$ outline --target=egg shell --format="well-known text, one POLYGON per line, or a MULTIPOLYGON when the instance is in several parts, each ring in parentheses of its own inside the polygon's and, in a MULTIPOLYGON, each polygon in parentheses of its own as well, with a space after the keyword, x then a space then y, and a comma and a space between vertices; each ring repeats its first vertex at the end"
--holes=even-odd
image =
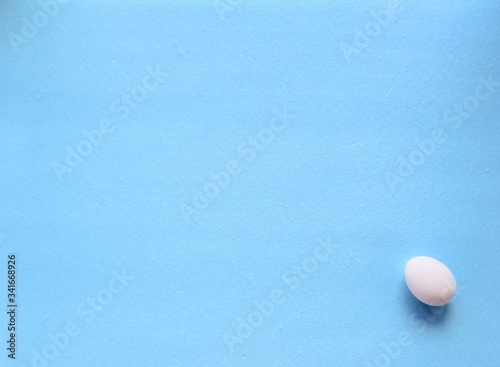
POLYGON ((450 269, 443 263, 431 257, 423 256, 418 256, 409 260, 405 268, 405 277, 406 283, 412 294, 423 303, 432 306, 443 306, 451 301, 456 291, 456 281, 450 269))

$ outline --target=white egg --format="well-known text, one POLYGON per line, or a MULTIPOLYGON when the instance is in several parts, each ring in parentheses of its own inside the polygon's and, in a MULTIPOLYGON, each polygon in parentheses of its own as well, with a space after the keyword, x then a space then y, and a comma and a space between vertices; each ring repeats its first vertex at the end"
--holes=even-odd
POLYGON ((456 281, 450 269, 443 263, 433 258, 425 256, 418 256, 409 260, 405 268, 405 278, 407 286, 415 297, 425 304, 432 306, 441 306, 450 302, 454 295, 456 290, 456 281))

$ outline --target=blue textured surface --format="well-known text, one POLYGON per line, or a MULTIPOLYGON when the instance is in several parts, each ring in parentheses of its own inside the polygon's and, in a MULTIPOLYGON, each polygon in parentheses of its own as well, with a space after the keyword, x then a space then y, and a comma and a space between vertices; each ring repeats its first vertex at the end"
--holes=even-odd
MULTIPOLYGON (((18 256, 18 321, 16 361, 9 360, 3 343, 0 366, 425 366, 499 366, 500 184, 500 8, 497 1, 422 4, 377 2, 259 1, 72 1, 47 8, 45 16, 37 2, 0 1, 0 157, 0 245, 4 259, 1 298, 6 306, 7 252, 18 256), (404 262, 416 255, 434 256, 450 266, 458 281, 458 296, 447 308, 432 310, 416 302, 403 283, 404 262)), ((0 340, 7 340, 7 315, 1 312, 0 340)))

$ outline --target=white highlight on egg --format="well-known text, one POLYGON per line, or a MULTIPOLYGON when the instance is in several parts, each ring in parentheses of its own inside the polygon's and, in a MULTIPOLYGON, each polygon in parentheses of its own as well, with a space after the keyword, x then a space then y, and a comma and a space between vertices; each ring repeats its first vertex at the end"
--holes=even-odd
POLYGON ((433 258, 425 256, 418 256, 409 260, 405 268, 405 279, 409 289, 415 297, 425 304, 432 306, 443 306, 451 301, 456 291, 456 281, 450 269, 443 263, 433 258))

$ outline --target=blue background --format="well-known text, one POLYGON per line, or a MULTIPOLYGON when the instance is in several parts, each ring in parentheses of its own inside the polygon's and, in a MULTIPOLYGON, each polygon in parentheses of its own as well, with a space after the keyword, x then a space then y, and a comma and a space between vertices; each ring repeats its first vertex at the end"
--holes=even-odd
MULTIPOLYGON (((374 14, 388 8, 388 2, 284 1, 234 1, 217 11, 212 1, 75 1, 61 5, 31 39, 22 35, 23 17, 31 21, 42 8, 37 2, 0 1, 0 247, 4 258, 1 301, 6 305, 7 253, 18 254, 18 325, 16 362, 7 359, 4 343, 0 364, 10 366, 424 366, 500 366, 499 224, 500 88, 490 92, 457 126, 457 113, 443 117, 456 104, 470 103, 481 78, 500 81, 500 7, 496 1, 419 4, 401 1, 389 22, 373 26, 374 14), (459 292, 452 303, 437 312, 417 302, 407 291, 402 274, 406 261, 416 255, 434 256, 448 265, 456 276, 459 292), (238 318, 247 320, 258 302, 269 300, 275 288, 283 292, 283 302, 231 351, 224 339, 225 332, 237 336, 238 318), (124 117, 112 110, 111 105, 147 77, 147 67, 164 71, 162 83, 124 117), (188 222, 181 212, 229 163, 238 164, 239 173, 188 222), (99 128, 102 119, 111 119, 113 127, 81 162, 58 176, 54 164, 65 164, 67 152, 86 140, 84 132, 99 128), (329 237, 336 246, 334 252, 293 289, 284 281, 283 274, 311 263, 315 248, 329 237), (82 301, 105 295, 110 283, 123 269, 134 277, 90 320, 81 314, 82 301), (296 117, 258 149, 249 148, 248 139, 259 135, 284 108, 296 117), (67 323, 75 323, 81 333, 54 351, 50 337, 64 331, 67 323), (428 155, 422 155, 415 141, 429 139, 440 127, 446 136, 428 155), (400 165, 411 156, 420 162, 407 174, 400 165), (411 345, 394 347, 401 332, 410 337, 411 345), (12 43, 13 34, 23 37, 23 44, 12 43), (345 57, 345 44, 358 51, 345 57), (369 40, 354 40, 359 29, 369 40), (393 356, 384 351, 383 344, 393 346, 393 356), (366 28, 375 27, 372 35, 366 36, 366 28)), ((1 313, 0 340, 7 340, 7 314, 1 313)))

